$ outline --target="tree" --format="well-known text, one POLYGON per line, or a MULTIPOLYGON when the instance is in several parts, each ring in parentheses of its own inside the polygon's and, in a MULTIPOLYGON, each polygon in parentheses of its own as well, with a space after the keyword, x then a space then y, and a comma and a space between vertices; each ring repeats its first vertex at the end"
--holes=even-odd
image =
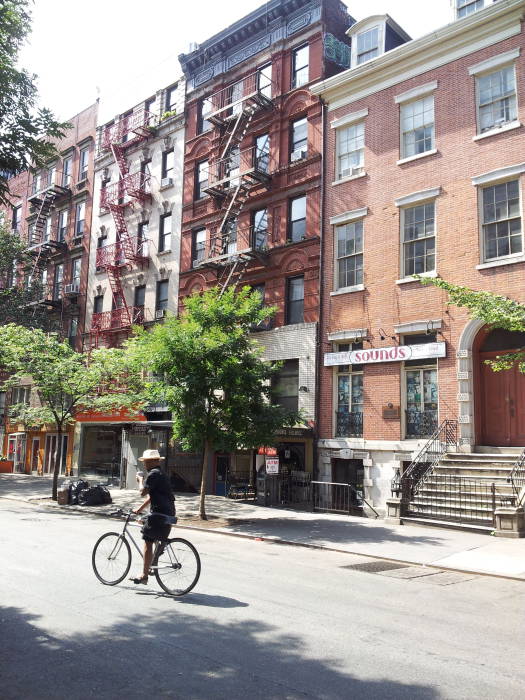
POLYGON ((105 412, 117 409, 136 409, 143 405, 142 399, 144 387, 141 368, 121 349, 96 349, 88 356, 75 352, 66 341, 62 341, 54 334, 35 329, 27 329, 14 324, 0 326, 0 363, 11 375, 1 388, 7 388, 17 385, 24 377, 31 377, 38 394, 40 404, 27 406, 23 404, 11 406, 14 416, 28 426, 55 425, 58 436, 58 447, 54 462, 52 498, 57 500, 57 487, 61 461, 62 436, 65 427, 74 422, 77 411, 90 410, 105 412))
POLYGON ((0 325, 15 323, 30 328, 40 328, 46 330, 58 330, 57 323, 44 307, 36 303, 43 297, 41 278, 35 274, 31 278, 30 271, 34 262, 19 237, 8 231, 5 225, 0 221, 0 325), (13 271, 25 272, 24 279, 17 278, 13 271))
POLYGON ((179 318, 170 317, 149 331, 138 330, 136 336, 129 341, 128 350, 141 363, 148 366, 161 380, 149 384, 152 399, 165 401, 172 413, 174 438, 186 449, 203 453, 200 494, 200 518, 206 519, 205 500, 208 457, 217 450, 230 452, 240 448, 251 449, 274 443, 277 428, 297 423, 298 415, 286 410, 272 402, 270 381, 276 369, 261 359, 262 350, 250 336, 250 330, 273 314, 274 309, 261 307, 261 296, 247 287, 237 293, 231 287, 221 294, 217 288, 201 294, 195 294, 184 300, 185 309, 179 318))
MULTIPOLYGON (((449 303, 457 306, 466 308, 470 313, 471 317, 482 321, 492 328, 498 328, 510 331, 525 332, 525 305, 507 297, 486 291, 476 291, 464 286, 455 285, 439 278, 429 278, 417 277, 422 284, 431 284, 446 291, 449 296, 449 303)), ((525 346, 516 351, 498 356, 495 360, 486 361, 494 371, 508 370, 517 365, 520 372, 525 373, 525 346)))
POLYGON ((48 109, 37 107, 37 91, 35 83, 36 76, 16 67, 20 49, 30 31, 31 17, 29 11, 30 0, 1 0, 0 5, 0 204, 10 205, 8 176, 32 167, 43 167, 57 154, 53 141, 62 137, 68 125, 57 121, 48 109))

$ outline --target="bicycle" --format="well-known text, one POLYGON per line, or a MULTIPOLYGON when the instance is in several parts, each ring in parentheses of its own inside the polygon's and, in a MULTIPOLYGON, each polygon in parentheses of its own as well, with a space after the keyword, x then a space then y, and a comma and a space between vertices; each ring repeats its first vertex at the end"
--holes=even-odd
MULTIPOLYGON (((199 555, 195 547, 185 539, 176 537, 156 542, 150 572, 153 573, 160 587, 168 594, 174 596, 181 596, 190 592, 198 582, 200 576, 201 564, 199 555)), ((120 509, 110 514, 117 516, 126 516, 122 532, 107 532, 98 539, 93 549, 92 556, 92 564, 95 575, 100 582, 106 585, 116 585, 124 579, 130 570, 132 557, 131 549, 128 539, 132 542, 143 559, 143 553, 128 528, 133 512, 120 509)), ((177 518, 171 518, 172 523, 176 522, 177 518)))

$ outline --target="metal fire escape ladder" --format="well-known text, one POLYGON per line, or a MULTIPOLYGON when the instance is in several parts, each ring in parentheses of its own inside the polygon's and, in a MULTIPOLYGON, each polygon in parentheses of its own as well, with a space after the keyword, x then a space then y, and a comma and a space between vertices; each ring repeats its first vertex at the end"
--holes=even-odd
POLYGON ((34 223, 35 239, 37 239, 32 241, 28 240, 28 250, 37 253, 30 273, 31 279, 37 273, 46 261, 46 257, 42 254, 49 251, 48 247, 44 250, 47 242, 43 240, 44 229, 46 225, 46 221, 50 213, 56 199, 59 193, 54 186, 44 191, 34 223))

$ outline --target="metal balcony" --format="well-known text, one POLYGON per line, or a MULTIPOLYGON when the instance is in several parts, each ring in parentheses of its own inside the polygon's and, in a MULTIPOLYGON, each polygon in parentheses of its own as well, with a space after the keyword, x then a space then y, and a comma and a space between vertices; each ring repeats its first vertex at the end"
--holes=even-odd
POLYGON ((363 433, 363 412, 352 412, 338 411, 336 414, 336 426, 335 437, 362 437, 363 433))
POLYGON ((97 313, 93 313, 91 323, 91 332, 97 332, 101 333, 113 331, 117 331, 130 328, 133 325, 143 324, 149 320, 149 315, 142 305, 132 307, 123 307, 109 311, 97 313))
POLYGON ((60 171, 55 170, 43 173, 38 176, 33 178, 30 195, 28 199, 31 205, 35 208, 41 202, 45 193, 50 191, 55 197, 63 195, 70 194, 71 175, 65 174, 60 171))
POLYGON ((275 160, 269 153, 258 151, 256 145, 240 151, 233 151, 225 158, 214 161, 209 164, 207 182, 202 188, 203 191, 217 198, 221 199, 236 190, 239 186, 248 188, 258 185, 268 186, 272 172, 275 170, 275 160))
POLYGON ((109 149, 111 145, 116 144, 127 147, 143 140, 149 136, 158 124, 158 116, 143 109, 121 119, 117 123, 106 126, 101 134, 99 146, 99 153, 109 149))
POLYGON ((129 247, 120 242, 110 244, 96 249, 96 262, 95 264, 97 269, 104 269, 116 267, 123 267, 135 262, 142 262, 148 259, 149 255, 149 241, 145 239, 140 239, 137 237, 131 237, 129 247), (133 251, 133 255, 128 255, 127 252, 131 248, 133 251))
POLYGON ((125 176, 117 182, 102 189, 100 195, 100 208, 107 210, 113 206, 124 207, 128 205, 133 201, 138 201, 143 204, 151 200, 150 185, 151 177, 148 173, 136 172, 125 176))
POLYGON ((247 226, 221 233, 212 233, 207 241, 205 246, 198 250, 193 261, 193 267, 199 267, 203 266, 218 267, 229 264, 234 259, 257 259, 263 263, 267 263, 268 249, 268 230, 259 227, 247 226))
POLYGON ((238 117, 240 113, 249 107, 256 110, 269 108, 272 104, 272 97, 276 91, 276 84, 261 72, 257 71, 222 89, 210 96, 211 112, 206 116, 207 120, 218 126, 222 125, 227 121, 238 117))

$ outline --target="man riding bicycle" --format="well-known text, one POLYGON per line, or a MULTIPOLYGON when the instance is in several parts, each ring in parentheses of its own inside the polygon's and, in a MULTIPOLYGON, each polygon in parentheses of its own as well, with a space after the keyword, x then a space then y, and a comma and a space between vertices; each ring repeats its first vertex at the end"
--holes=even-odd
POLYGON ((139 514, 150 504, 150 512, 142 528, 142 534, 144 542, 144 566, 142 575, 131 579, 136 584, 147 584, 153 556, 153 543, 157 540, 164 540, 168 538, 175 513, 174 497, 169 479, 160 469, 160 460, 163 459, 158 451, 154 449, 147 449, 139 459, 144 465, 148 473, 146 478, 140 473, 136 474, 141 496, 147 496, 143 503, 132 512, 139 514))

